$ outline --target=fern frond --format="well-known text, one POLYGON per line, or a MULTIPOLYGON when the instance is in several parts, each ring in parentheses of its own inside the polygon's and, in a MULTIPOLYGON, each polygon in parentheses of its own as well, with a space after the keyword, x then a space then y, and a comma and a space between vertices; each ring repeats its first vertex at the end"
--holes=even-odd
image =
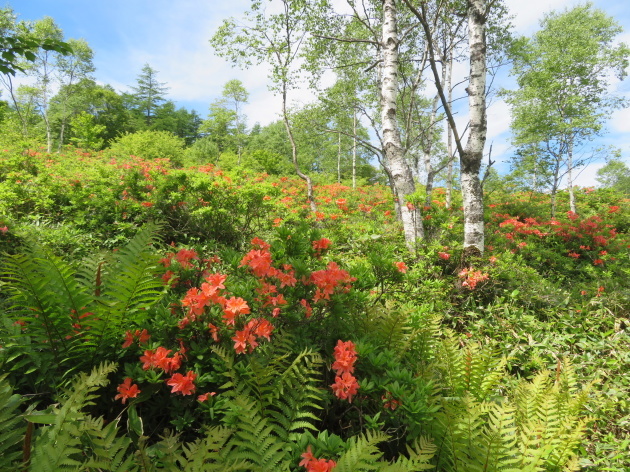
POLYGON ((227 459, 234 461, 246 461, 251 463, 253 470, 268 471, 281 471, 288 470, 291 458, 291 447, 277 434, 277 430, 273 423, 263 416, 258 403, 254 401, 248 401, 245 397, 237 396, 233 401, 240 412, 238 425, 228 445, 233 451, 227 459))
POLYGON ((376 444, 386 441, 389 437, 385 434, 379 431, 372 431, 368 430, 364 434, 350 438, 348 441, 348 445, 347 449, 338 460, 335 468, 335 472, 366 472, 379 470, 379 460, 383 454, 378 448, 376 444))
POLYGON ((0 377, 0 470, 11 470, 15 467, 15 463, 22 457, 21 443, 26 431, 26 423, 20 413, 20 409, 22 402, 21 396, 13 394, 13 390, 6 378, 6 374, 0 377))
POLYGON ((184 472, 209 472, 213 471, 227 472, 243 470, 251 470, 251 463, 245 461, 233 462, 229 464, 225 459, 230 453, 231 449, 226 446, 226 443, 232 434, 232 430, 222 427, 214 427, 207 430, 205 437, 199 439, 191 443, 183 444, 183 458, 179 465, 184 472))
POLYGON ((88 470, 106 470, 109 472, 134 472, 139 470, 138 466, 134 461, 134 456, 128 452, 131 445, 131 440, 126 436, 120 437, 117 422, 113 422, 104 427, 102 418, 90 421, 87 421, 83 429, 84 440, 83 442, 88 444, 89 450, 84 449, 83 453, 90 457, 84 467, 88 470))
MULTIPOLYGON (((116 370, 115 364, 102 364, 89 374, 82 374, 74 384, 72 389, 67 391, 62 399, 60 407, 53 407, 51 411, 53 419, 49 426, 43 427, 33 444, 34 454, 32 455, 31 470, 43 471, 76 470, 85 459, 82 453, 81 439, 84 433, 86 415, 80 411, 86 406, 92 404, 92 400, 96 398, 95 391, 108 383, 107 376, 116 370)), ((40 422, 37 416, 33 415, 26 418, 34 422, 40 422)))

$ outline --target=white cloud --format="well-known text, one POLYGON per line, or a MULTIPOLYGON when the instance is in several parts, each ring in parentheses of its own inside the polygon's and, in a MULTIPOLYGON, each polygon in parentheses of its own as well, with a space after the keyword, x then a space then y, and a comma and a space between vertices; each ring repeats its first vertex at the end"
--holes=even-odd
POLYGON ((529 35, 538 28, 539 22, 543 17, 545 13, 555 10, 559 10, 572 3, 579 3, 575 0, 530 0, 526 1, 520 0, 506 0, 506 4, 511 14, 516 15, 512 22, 519 34, 529 35))
POLYGON ((618 110, 612 113, 610 119, 609 125, 612 130, 621 133, 626 133, 630 135, 630 108, 625 108, 627 109, 618 110))
POLYGON ((509 106, 502 100, 493 103, 488 109, 487 112, 488 130, 487 139, 490 141, 497 138, 502 137, 510 130, 511 116, 509 106))
POLYGON ((582 187, 590 187, 598 185, 596 178, 597 175, 596 172, 606 164, 603 162, 596 162, 588 165, 580 169, 577 169, 576 176, 574 179, 574 185, 582 187))

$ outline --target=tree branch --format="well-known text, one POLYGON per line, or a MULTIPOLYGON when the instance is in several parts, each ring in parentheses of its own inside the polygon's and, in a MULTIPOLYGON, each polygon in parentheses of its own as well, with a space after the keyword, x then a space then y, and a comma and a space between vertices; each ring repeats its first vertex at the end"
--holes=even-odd
POLYGON ((366 43, 378 46, 380 44, 376 41, 364 39, 352 38, 342 38, 312 33, 312 36, 322 39, 327 39, 341 42, 358 43, 366 43))

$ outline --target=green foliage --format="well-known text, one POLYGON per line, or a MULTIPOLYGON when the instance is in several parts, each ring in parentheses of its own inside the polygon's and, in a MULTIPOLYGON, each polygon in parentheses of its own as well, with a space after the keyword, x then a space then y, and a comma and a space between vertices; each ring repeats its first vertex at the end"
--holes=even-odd
POLYGON ((492 348, 472 344, 460 350, 447 338, 443 343, 443 354, 439 356, 435 365, 444 381, 439 383, 447 388, 441 399, 441 411, 437 414, 433 432, 435 443, 443 445, 439 466, 449 470, 563 470, 577 470, 576 449, 585 431, 584 410, 588 400, 590 385, 578 389, 578 377, 569 363, 559 363, 555 381, 551 380, 550 372, 542 371, 530 382, 523 379, 505 393, 505 359, 496 358, 492 348))
POLYGON ((597 176, 596 178, 602 186, 612 188, 618 192, 627 196, 630 196, 630 169, 624 162, 615 159, 611 159, 601 168, 597 170, 597 176))
POLYGON ((228 381, 221 387, 230 389, 225 393, 233 401, 224 421, 236 430, 228 445, 235 447, 235 457, 249 461, 252 466, 258 470, 285 470, 292 460, 294 452, 289 444, 298 437, 300 432, 310 429, 315 430, 314 423, 317 418, 312 411, 318 410, 322 397, 317 384, 322 361, 320 356, 308 349, 295 356, 291 341, 286 337, 281 337, 268 347, 271 351, 260 355, 248 356, 245 361, 235 362, 234 355, 218 348, 214 351, 224 360, 228 381))
POLYGON ((135 156, 139 156, 146 159, 156 159, 161 158, 168 159, 175 165, 181 165, 184 152, 184 140, 167 131, 158 131, 146 130, 133 133, 128 133, 116 139, 109 149, 112 154, 126 157, 131 155, 135 156))
POLYGON ((98 255, 77 265, 76 261, 66 261, 41 248, 34 242, 29 242, 27 254, 6 255, 3 278, 7 290, 10 294, 8 309, 9 319, 24 327, 23 331, 11 330, 7 325, 2 333, 5 345, 1 358, 21 383, 32 383, 32 388, 40 388, 42 384, 55 385, 70 373, 88 370, 106 358, 112 359, 115 354, 114 346, 118 344, 124 330, 163 297, 162 283, 155 276, 157 260, 151 245, 156 242, 156 226, 147 226, 125 247, 109 256, 98 255), (41 369, 40 363, 43 358, 55 368, 41 369), (27 353, 34 350, 40 351, 37 357, 27 353), (35 374, 34 380, 24 371, 35 374))
POLYGON ((15 75, 18 71, 23 73, 28 66, 27 64, 35 62, 37 58, 37 54, 40 50, 49 51, 54 51, 60 54, 67 55, 73 53, 70 44, 54 38, 40 38, 27 28, 25 23, 15 24, 15 16, 10 8, 4 7, 0 13, 3 21, 2 28, 3 31, 0 37, 0 50, 1 54, 0 63, 0 72, 9 75, 15 75))
MULTIPOLYGON (((487 197, 488 255, 463 268, 461 263, 461 210, 443 208, 444 191, 436 188, 430 209, 423 211, 435 238, 413 257, 405 250, 388 189, 378 184, 353 189, 343 183, 318 185, 318 214, 304 208, 304 183, 292 178, 248 174, 248 150, 237 173, 207 165, 174 170, 162 160, 122 159, 68 149, 60 154, 11 150, 0 154, 0 245, 4 248, 0 330, 0 370, 20 393, 35 394, 41 409, 56 401, 56 391, 69 384, 72 372, 86 372, 103 360, 119 362, 121 374, 111 386, 103 387, 89 412, 107 419, 99 438, 124 437, 132 441, 126 454, 140 470, 216 469, 253 470, 255 466, 294 470, 310 445, 314 456, 372 470, 399 470, 415 459, 409 448, 428 453, 416 466, 431 464, 438 470, 474 470, 484 463, 493 468, 554 470, 574 467, 576 453, 583 468, 623 471, 628 434, 628 306, 627 202, 612 189, 580 189, 579 213, 548 218, 548 194, 505 192, 499 185, 487 197), (184 327, 188 302, 210 273, 228 275, 224 295, 246 299, 250 312, 226 327, 220 298, 184 327), (354 372, 360 389, 351 402, 334 397, 331 351, 338 339, 354 341, 359 355, 354 372), (196 372, 195 393, 175 395, 163 383, 174 373, 142 367, 139 356, 159 346, 183 356, 177 373, 196 372), (253 318, 268 320, 277 330, 251 352, 234 355, 234 334, 253 318), (314 301, 314 293, 333 280, 315 282, 310 275, 335 262, 355 279, 349 292, 338 286, 329 300, 314 301), (242 264, 244 253, 268 243, 273 268, 263 280, 242 264), (557 366, 557 358, 569 358, 582 385, 601 378, 588 396, 564 377, 565 364, 554 374, 540 374, 557 366), (142 391, 125 405, 114 398, 126 376, 142 391), (463 285, 462 268, 488 275, 477 287, 463 285), (124 243, 152 218, 165 222, 125 247, 124 243), (285 296, 274 318, 271 293, 285 296), (281 287, 278 270, 296 279, 281 287), (138 332, 146 327, 151 337, 140 345, 138 332), (594 419, 586 428, 585 408, 594 419), (174 242, 167 248, 158 247, 159 241, 174 242), (344 458, 352 443, 357 451, 344 458), (266 241, 249 245, 254 236, 266 241), (209 322, 222 328, 210 332, 209 322), (46 315, 34 317, 33 307, 46 315), (131 337, 132 346, 120 348, 131 337)), ((12 458, 19 460, 19 441, 15 435, 6 443, 12 458)), ((559 193, 559 205, 566 205, 566 194, 559 193)), ((25 435, 23 422, 14 427, 25 435)))
POLYGON ((103 145, 104 141, 100 136, 107 128, 103 125, 96 124, 94 116, 83 111, 71 119, 71 124, 74 137, 70 140, 79 147, 87 149, 100 149, 103 145))
POLYGON ((26 427, 20 414, 20 409, 24 400, 19 395, 13 394, 13 390, 6 378, 5 374, 0 379, 0 432, 0 469, 5 470, 10 470, 11 466, 20 461, 22 454, 21 445, 23 438, 26 433, 26 427))

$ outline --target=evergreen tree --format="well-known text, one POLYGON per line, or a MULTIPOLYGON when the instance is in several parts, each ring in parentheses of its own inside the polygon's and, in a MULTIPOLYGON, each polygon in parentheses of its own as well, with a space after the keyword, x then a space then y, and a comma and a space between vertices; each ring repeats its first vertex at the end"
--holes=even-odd
POLYGON ((131 87, 134 93, 128 96, 130 108, 141 114, 143 118, 145 128, 149 128, 154 122, 158 108, 165 100, 165 95, 168 89, 166 83, 162 83, 157 80, 157 75, 158 71, 154 69, 147 63, 143 67, 141 72, 137 79, 137 86, 131 87))

